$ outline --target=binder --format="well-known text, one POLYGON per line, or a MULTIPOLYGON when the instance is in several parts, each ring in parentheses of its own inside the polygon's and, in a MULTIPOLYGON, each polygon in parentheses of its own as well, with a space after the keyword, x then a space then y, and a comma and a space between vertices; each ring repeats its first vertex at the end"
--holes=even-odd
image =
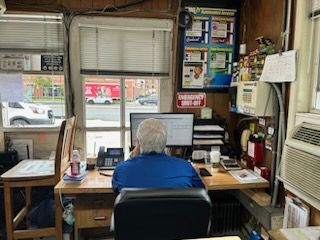
POLYGON ((310 208, 302 202, 297 198, 296 197, 286 196, 285 198, 286 202, 285 207, 283 224, 283 228, 290 228, 305 227, 309 225, 310 212, 310 208))

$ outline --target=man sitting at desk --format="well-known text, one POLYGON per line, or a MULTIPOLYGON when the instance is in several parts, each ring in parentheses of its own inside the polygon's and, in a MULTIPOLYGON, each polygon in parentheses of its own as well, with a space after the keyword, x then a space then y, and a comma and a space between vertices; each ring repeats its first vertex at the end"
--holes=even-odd
POLYGON ((132 158, 117 165, 117 166, 113 174, 112 184, 114 192, 120 192, 122 188, 128 187, 133 188, 190 188, 192 187, 201 188, 205 187, 196 171, 188 161, 174 157, 169 156, 164 153, 167 139, 167 133, 165 125, 160 121, 156 119, 146 119, 139 124, 137 131, 137 142, 135 148, 132 153, 132 158))

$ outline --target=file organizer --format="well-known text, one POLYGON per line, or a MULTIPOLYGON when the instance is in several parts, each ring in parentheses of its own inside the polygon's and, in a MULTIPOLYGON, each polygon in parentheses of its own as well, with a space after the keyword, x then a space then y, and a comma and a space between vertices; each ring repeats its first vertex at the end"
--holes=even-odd
POLYGON ((208 150, 208 152, 211 148, 211 146, 223 146, 224 142, 225 130, 218 124, 216 120, 212 119, 196 119, 195 118, 194 123, 193 142, 194 150, 200 150, 198 149, 208 150))

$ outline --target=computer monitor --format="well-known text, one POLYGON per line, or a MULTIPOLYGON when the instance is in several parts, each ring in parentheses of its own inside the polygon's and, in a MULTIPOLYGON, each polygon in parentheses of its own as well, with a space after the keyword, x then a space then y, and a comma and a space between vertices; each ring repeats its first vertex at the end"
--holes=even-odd
POLYGON ((136 144, 136 135, 137 129, 140 123, 144 120, 150 118, 154 118, 159 120, 164 123, 167 129, 167 142, 166 147, 183 146, 192 146, 193 133, 194 115, 193 113, 130 113, 130 120, 131 142, 131 147, 134 147, 136 144))

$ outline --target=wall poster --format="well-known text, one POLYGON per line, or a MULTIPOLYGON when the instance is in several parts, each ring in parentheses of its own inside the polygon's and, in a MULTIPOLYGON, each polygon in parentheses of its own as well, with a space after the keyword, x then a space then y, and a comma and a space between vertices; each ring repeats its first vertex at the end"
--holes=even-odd
POLYGON ((201 7, 186 7, 186 9, 194 15, 193 21, 190 28, 185 29, 183 36, 183 53, 182 76, 182 89, 201 89, 205 90, 226 88, 230 86, 232 74, 232 67, 234 59, 236 29, 236 19, 237 9, 224 9, 201 7))

